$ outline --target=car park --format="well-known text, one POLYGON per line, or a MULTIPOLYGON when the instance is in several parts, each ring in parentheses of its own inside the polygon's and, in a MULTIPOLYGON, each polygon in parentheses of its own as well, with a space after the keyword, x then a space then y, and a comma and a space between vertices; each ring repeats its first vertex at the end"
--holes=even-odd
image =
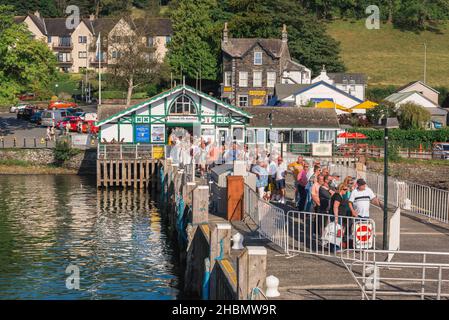
POLYGON ((67 110, 63 109, 60 109, 56 110, 45 110, 42 114, 42 125, 45 126, 51 126, 56 125, 61 120, 68 116, 68 114, 67 110))
POLYGON ((95 121, 91 120, 86 120, 79 123, 78 124, 78 132, 81 133, 94 134, 98 134, 100 128, 95 125, 95 121))
POLYGON ((77 108, 78 107, 76 103, 72 102, 56 101, 52 101, 48 106, 48 107, 49 110, 60 109, 77 108))
POLYGON ((77 132, 78 128, 78 123, 82 120, 78 117, 74 116, 70 116, 66 117, 57 123, 56 127, 61 130, 66 130, 67 124, 68 122, 70 125, 70 131, 73 132, 77 132))
POLYGON ((32 123, 36 123, 34 124, 40 125, 41 123, 42 117, 41 119, 42 113, 42 111, 38 111, 36 112, 31 116, 30 121, 32 123))
POLYGON ((27 103, 20 103, 16 105, 10 107, 10 113, 18 113, 19 110, 23 109, 30 104, 27 103))
POLYGON ((35 112, 37 112, 38 108, 35 106, 31 105, 27 105, 26 107, 19 110, 17 114, 17 119, 20 119, 29 121, 35 112))

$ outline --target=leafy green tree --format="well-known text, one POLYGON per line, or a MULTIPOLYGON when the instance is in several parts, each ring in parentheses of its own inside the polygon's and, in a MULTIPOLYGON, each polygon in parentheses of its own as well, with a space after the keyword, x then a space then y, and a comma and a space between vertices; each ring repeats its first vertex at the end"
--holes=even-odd
POLYGON ((218 69, 217 63, 220 49, 217 44, 217 40, 213 38, 214 32, 214 25, 211 16, 212 10, 218 3, 214 0, 177 0, 172 5, 171 17, 174 31, 175 32, 169 45, 168 60, 174 72, 176 78, 180 78, 181 73, 190 79, 194 79, 201 73, 202 79, 214 80, 217 79, 218 69))
POLYGON ((0 81, 1 85, 0 94, 0 103, 2 105, 14 102, 16 94, 26 91, 35 92, 48 85, 56 73, 56 60, 54 55, 48 47, 45 42, 33 39, 25 25, 14 23, 13 16, 14 10, 12 6, 6 6, 0 5, 0 81))
POLYGON ((394 104, 390 102, 386 101, 384 101, 374 108, 367 111, 366 115, 369 121, 374 124, 379 124, 379 120, 391 117, 396 117, 397 115, 394 104))
POLYGON ((400 106, 398 110, 398 118, 400 125, 401 129, 423 129, 431 119, 431 115, 429 111, 424 108, 424 107, 417 104, 411 103, 407 103, 400 106))

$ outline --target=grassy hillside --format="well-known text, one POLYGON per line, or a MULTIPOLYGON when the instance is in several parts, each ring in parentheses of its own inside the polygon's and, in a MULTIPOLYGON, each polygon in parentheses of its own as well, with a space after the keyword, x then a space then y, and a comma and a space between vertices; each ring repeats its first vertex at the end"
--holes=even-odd
POLYGON ((349 72, 362 72, 368 74, 369 85, 402 85, 414 80, 423 80, 424 60, 424 43, 427 43, 427 82, 433 86, 442 86, 449 87, 449 24, 443 25, 439 33, 426 31, 419 34, 400 31, 387 24, 382 24, 380 30, 367 30, 363 21, 352 22, 348 21, 336 21, 328 24, 328 33, 341 43, 342 57, 349 72))

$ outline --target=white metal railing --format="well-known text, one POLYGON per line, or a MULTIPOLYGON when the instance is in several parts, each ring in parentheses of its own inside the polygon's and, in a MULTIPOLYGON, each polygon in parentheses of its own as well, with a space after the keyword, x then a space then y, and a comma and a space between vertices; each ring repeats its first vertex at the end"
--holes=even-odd
POLYGON ((333 215, 326 214, 294 211, 287 212, 287 254, 292 255, 299 253, 305 253, 323 256, 338 257, 342 259, 353 260, 360 259, 361 255, 365 250, 374 249, 376 245, 376 230, 374 220, 343 216, 338 218, 337 224, 333 215))
POLYGON ((375 250, 365 250, 358 261, 354 261, 350 266, 346 265, 362 290, 362 298, 370 298, 374 300, 380 296, 412 296, 419 297, 423 300, 426 298, 431 298, 439 300, 443 298, 449 298, 449 253, 443 252, 407 251, 375 250), (357 271, 357 266, 362 269, 357 271), (390 258, 394 255, 394 261, 390 258))
MULTIPOLYGON (((449 191, 439 189, 407 181, 402 181, 392 177, 388 177, 388 204, 417 214, 423 215, 429 218, 437 220, 445 223, 449 223, 449 191)), ((357 173, 357 169, 347 167, 340 165, 331 165, 331 172, 335 172, 339 173, 341 177, 350 176, 359 177, 363 175, 365 176, 367 184, 373 191, 377 195, 380 200, 384 200, 384 176, 380 174, 369 172, 357 173)))
POLYGON ((287 248, 286 216, 283 210, 275 206, 264 200, 259 198, 258 194, 247 185, 245 183, 244 190, 244 213, 251 218, 258 227, 257 230, 260 236, 266 238, 280 247, 286 252, 287 248))
POLYGON ((107 160, 123 160, 146 159, 153 159, 155 155, 155 148, 159 148, 162 146, 152 145, 138 144, 134 145, 130 144, 98 144, 97 151, 97 155, 98 159, 107 160))

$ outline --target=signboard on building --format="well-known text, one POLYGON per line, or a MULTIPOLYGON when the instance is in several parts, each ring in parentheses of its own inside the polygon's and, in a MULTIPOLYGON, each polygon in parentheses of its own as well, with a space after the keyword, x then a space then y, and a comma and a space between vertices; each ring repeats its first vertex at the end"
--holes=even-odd
POLYGON ((136 143, 150 143, 150 127, 147 125, 136 125, 135 128, 136 143))
POLYGON ((265 100, 262 99, 253 99, 252 102, 253 102, 252 105, 255 106, 263 105, 263 101, 265 100))
POLYGON ((266 95, 266 91, 262 90, 250 90, 249 93, 249 95, 254 96, 264 96, 266 95))
POLYGON ((75 134, 71 136, 72 145, 77 146, 85 146, 89 145, 90 141, 90 135, 80 134, 75 134))
POLYGON ((192 122, 196 122, 198 121, 198 117, 196 116, 168 116, 167 118, 167 122, 177 123, 192 122))
POLYGON ((315 157, 332 157, 333 146, 332 143, 312 143, 312 156, 315 157))
POLYGON ((151 128, 151 142, 154 143, 165 143, 165 125, 152 125, 151 128))
POLYGON ((232 92, 232 87, 224 87, 224 90, 222 91, 227 92, 232 92))

